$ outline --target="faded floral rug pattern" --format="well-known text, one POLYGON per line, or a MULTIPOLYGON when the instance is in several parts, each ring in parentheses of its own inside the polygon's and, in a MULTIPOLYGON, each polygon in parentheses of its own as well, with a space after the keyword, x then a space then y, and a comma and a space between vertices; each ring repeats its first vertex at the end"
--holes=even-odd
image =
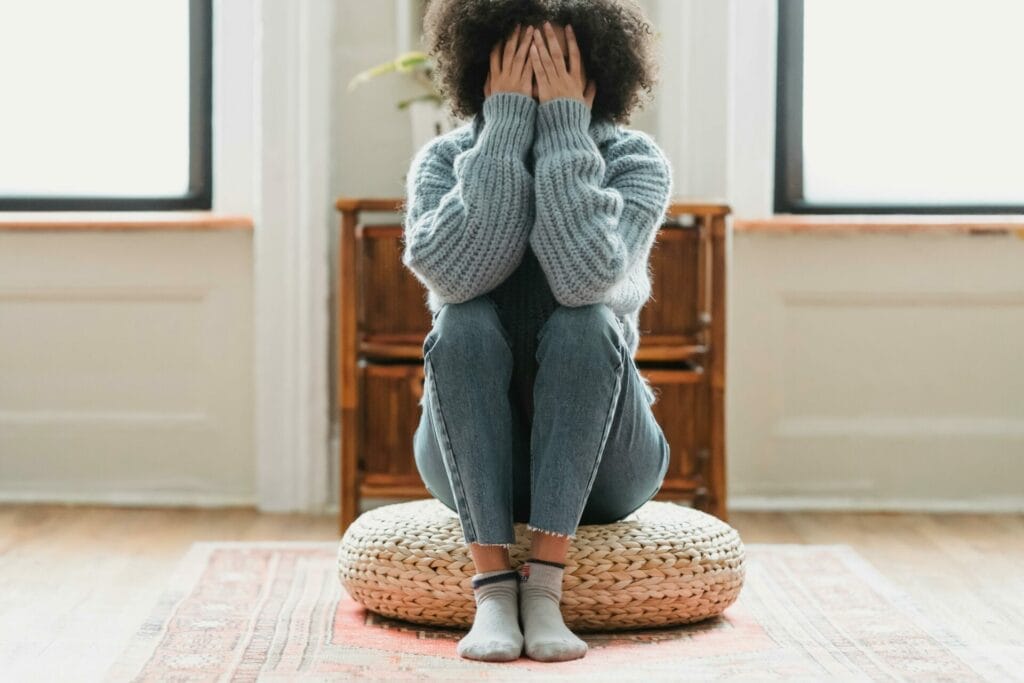
POLYGON ((987 651, 962 643, 951 630, 928 620, 906 597, 847 545, 746 545, 747 579, 739 599, 718 618, 687 626, 604 634, 583 634, 591 649, 583 659, 550 665, 524 658, 512 663, 480 663, 459 659, 454 648, 464 631, 416 626, 367 613, 345 593, 337 578, 335 543, 196 543, 181 561, 170 586, 107 676, 113 681, 226 680, 310 681, 315 680, 510 680, 544 673, 544 679, 629 680, 883 680, 958 681, 1015 679, 1021 672, 995 650, 987 651))

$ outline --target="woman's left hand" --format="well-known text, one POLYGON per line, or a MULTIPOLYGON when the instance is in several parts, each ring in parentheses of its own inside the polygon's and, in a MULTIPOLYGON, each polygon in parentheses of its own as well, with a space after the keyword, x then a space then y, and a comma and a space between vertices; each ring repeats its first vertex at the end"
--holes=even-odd
POLYGON ((544 22, 542 39, 540 32, 534 32, 530 53, 534 74, 537 81, 540 103, 560 97, 568 97, 581 100, 590 108, 592 108, 597 85, 586 77, 575 35, 570 25, 564 27, 569 57, 568 67, 553 28, 549 22, 544 22))

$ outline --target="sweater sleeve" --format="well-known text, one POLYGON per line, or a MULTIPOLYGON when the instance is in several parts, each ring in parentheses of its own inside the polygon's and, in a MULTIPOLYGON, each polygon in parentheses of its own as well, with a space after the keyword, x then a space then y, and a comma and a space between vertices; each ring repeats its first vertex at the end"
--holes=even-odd
POLYGON ((542 103, 538 106, 535 151, 536 220, 529 240, 557 300, 565 307, 620 300, 618 307, 624 309, 649 293, 649 289, 628 280, 647 259, 671 198, 672 174, 670 163, 656 144, 646 133, 630 130, 607 149, 607 163, 590 132, 591 110, 583 101, 562 96, 542 103))
POLYGON ((515 270, 524 255, 534 215, 533 177, 525 163, 533 140, 537 102, 525 94, 503 91, 493 93, 485 99, 483 106, 484 123, 474 145, 462 151, 449 137, 440 136, 423 147, 414 158, 407 177, 404 241, 402 261, 444 303, 458 303, 472 299, 495 288, 515 270))

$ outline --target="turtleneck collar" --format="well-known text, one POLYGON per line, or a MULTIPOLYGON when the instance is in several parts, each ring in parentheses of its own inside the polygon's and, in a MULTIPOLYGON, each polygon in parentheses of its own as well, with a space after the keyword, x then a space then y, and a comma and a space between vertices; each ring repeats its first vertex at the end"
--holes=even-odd
MULTIPOLYGON (((617 125, 613 120, 605 118, 592 119, 589 125, 589 132, 593 139, 600 145, 614 138, 617 133, 617 125)), ((484 123, 484 117, 481 109, 471 120, 474 143, 477 138, 484 123)))

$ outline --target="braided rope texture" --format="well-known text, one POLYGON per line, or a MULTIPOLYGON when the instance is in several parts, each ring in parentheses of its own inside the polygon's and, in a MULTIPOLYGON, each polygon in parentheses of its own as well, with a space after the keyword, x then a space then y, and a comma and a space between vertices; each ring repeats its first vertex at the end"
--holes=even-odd
MULTIPOLYGON (((580 525, 571 544, 565 567, 561 608, 568 628, 580 632, 636 629, 693 623, 718 615, 738 598, 745 576, 744 547, 737 531, 716 517, 680 504, 652 500, 619 522, 599 525, 580 525)), ((340 582, 353 599, 372 612, 420 624, 469 628, 476 610, 470 582, 475 570, 457 515, 434 498, 377 507, 361 515, 347 529, 339 544, 338 563, 340 582)), ((515 525, 516 543, 509 549, 513 568, 528 558, 530 533, 523 522, 515 525)))

